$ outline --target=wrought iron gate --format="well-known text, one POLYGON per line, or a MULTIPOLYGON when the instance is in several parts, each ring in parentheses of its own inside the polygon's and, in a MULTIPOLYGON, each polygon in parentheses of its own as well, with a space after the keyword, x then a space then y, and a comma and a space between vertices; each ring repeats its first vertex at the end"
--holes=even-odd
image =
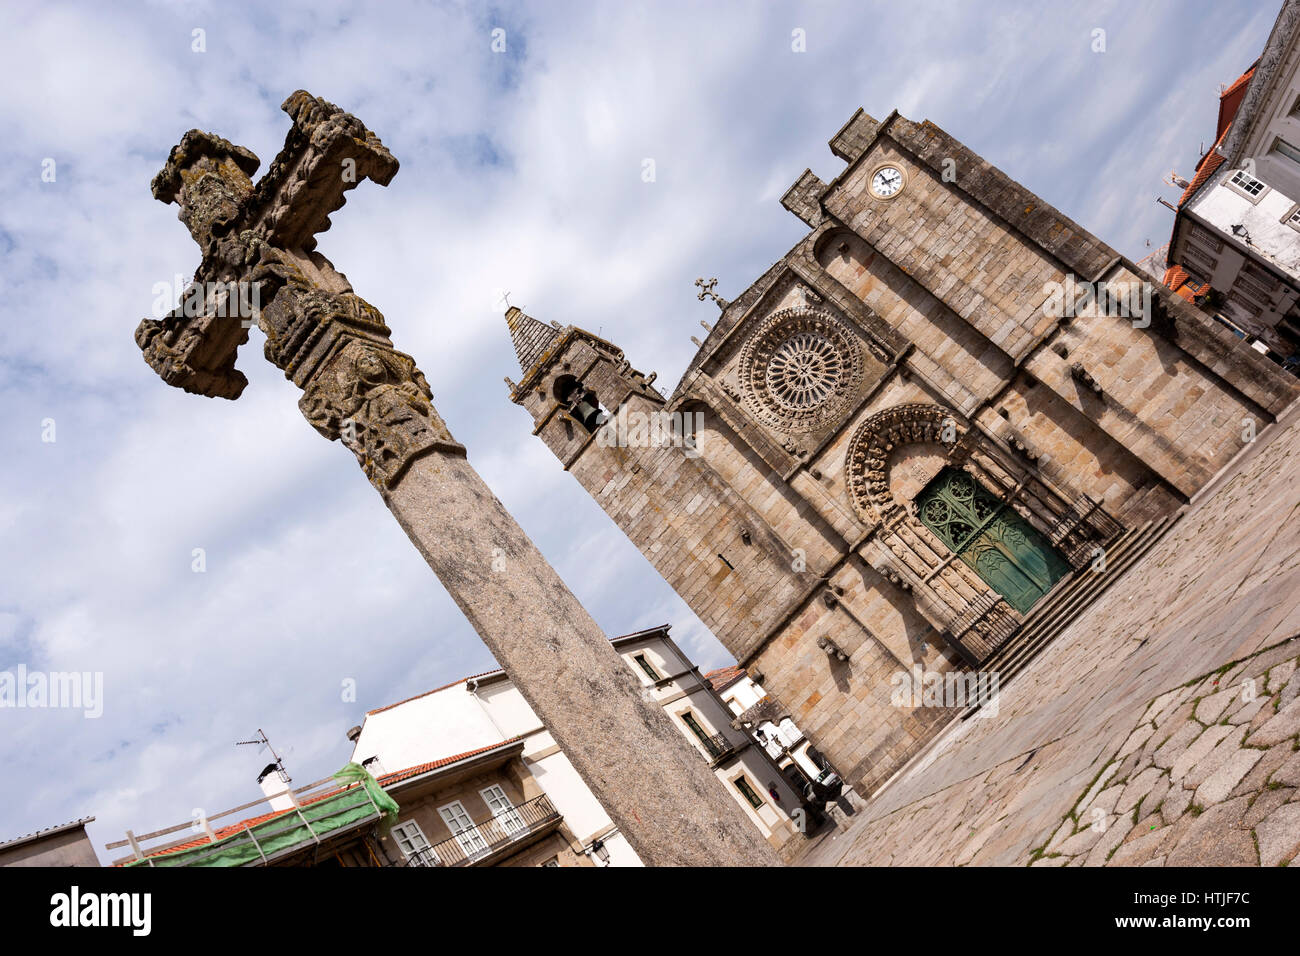
POLYGON ((984 488, 970 474, 947 467, 926 487, 917 500, 918 514, 922 522, 1017 611, 1024 614, 1072 568, 1049 541, 1010 507, 984 488))

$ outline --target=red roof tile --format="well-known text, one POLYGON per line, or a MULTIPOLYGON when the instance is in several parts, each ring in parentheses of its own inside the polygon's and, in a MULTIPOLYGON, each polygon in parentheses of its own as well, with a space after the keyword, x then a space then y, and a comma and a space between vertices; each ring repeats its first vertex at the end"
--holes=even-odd
POLYGON ((409 778, 444 767, 459 761, 520 741, 522 737, 517 736, 507 740, 441 759, 402 770, 382 774, 376 778, 379 783, 385 787, 409 778))
POLYGON ((738 681, 745 676, 745 671, 737 665, 733 665, 710 671, 702 676, 710 683, 715 691, 720 692, 738 681))
POLYGON ((1250 80, 1258 64, 1257 60, 1251 67, 1221 93, 1218 120, 1216 128, 1216 138, 1221 138, 1223 134, 1231 123, 1243 99, 1250 80))
POLYGON ((1182 206, 1226 160, 1216 149, 1223 142, 1234 118, 1255 68, 1253 64, 1247 71, 1220 94, 1220 106, 1215 142, 1197 164, 1196 173, 1179 199, 1178 205, 1182 206))
POLYGON ((1176 265, 1168 268, 1163 278, 1163 283, 1172 290, 1176 290, 1187 280, 1189 273, 1181 266, 1176 265))
POLYGON ((1195 297, 1205 291, 1205 285, 1193 279, 1187 271, 1181 266, 1176 265, 1170 267, 1166 272, 1163 279, 1163 283, 1178 295, 1188 301, 1195 301, 1195 297))
POLYGON ((1180 207, 1189 200, 1192 196, 1219 167, 1226 160, 1215 149, 1222 140, 1221 136, 1200 161, 1197 166, 1195 175, 1177 202, 1180 207))
MULTIPOLYGON (((218 841, 241 831, 246 827, 252 827, 288 813, 294 812, 292 808, 282 810, 272 811, 242 820, 237 823, 213 829, 218 841)), ((146 857, 162 856, 206 845, 213 842, 205 835, 193 840, 162 849, 145 853, 146 857)), ((306 806, 336 795, 347 788, 337 787, 301 801, 301 805, 306 806)))
MULTIPOLYGON (((382 774, 375 779, 385 787, 401 781, 519 741, 522 737, 515 737, 508 740, 405 769, 382 774)), ((252 827, 286 814, 294 812, 292 808, 265 813, 242 820, 237 823, 213 829, 218 841, 241 831, 247 827, 252 827)), ((206 845, 212 842, 205 835, 196 839, 163 849, 146 853, 146 858, 170 854, 206 845)), ((348 787, 335 787, 301 800, 299 805, 306 806, 334 796, 356 785, 351 783, 348 787)))

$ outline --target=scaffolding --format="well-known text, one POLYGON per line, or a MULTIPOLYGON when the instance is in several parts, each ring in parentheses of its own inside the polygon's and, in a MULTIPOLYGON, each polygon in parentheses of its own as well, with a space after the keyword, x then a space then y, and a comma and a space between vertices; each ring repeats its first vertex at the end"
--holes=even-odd
POLYGON ((204 867, 265 866, 328 840, 372 823, 390 823, 396 819, 398 805, 365 769, 352 762, 333 775, 300 788, 271 795, 268 799, 287 797, 294 806, 264 816, 247 819, 218 831, 213 829, 212 821, 249 809, 264 801, 255 801, 209 817, 202 815, 196 820, 138 836, 127 830, 125 840, 105 844, 108 850, 129 846, 132 854, 114 861, 113 865, 161 867, 204 867), (146 849, 143 843, 186 830, 204 834, 198 840, 192 835, 146 849))

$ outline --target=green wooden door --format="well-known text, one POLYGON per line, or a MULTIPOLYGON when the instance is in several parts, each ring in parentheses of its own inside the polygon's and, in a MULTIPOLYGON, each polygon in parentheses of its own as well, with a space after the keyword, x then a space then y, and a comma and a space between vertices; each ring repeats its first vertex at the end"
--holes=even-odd
POLYGON ((1070 571, 1069 565, 1044 537, 1008 506, 1003 504, 965 472, 949 468, 941 472, 918 497, 918 513, 923 523, 1017 611, 1025 613, 1064 576, 1070 571))

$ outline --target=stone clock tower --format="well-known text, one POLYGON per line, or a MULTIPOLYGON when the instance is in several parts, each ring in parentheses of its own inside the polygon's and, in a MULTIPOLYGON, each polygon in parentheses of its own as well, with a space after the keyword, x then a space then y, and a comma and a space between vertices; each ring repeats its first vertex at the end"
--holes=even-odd
POLYGON ((952 700, 897 693, 916 674, 963 674, 1004 659, 1036 612, 1101 569, 1110 543, 1173 514, 1298 394, 1294 380, 1191 305, 1148 283, 1132 263, 932 125, 892 114, 880 123, 859 110, 829 143, 846 168, 828 185, 807 170, 781 200, 811 231, 734 302, 719 301, 722 314, 668 400, 609 342, 573 326, 548 325, 511 308, 506 318, 523 373, 510 398, 531 413, 536 433, 772 698, 766 706, 788 713, 850 783, 869 793, 955 714, 952 700))

